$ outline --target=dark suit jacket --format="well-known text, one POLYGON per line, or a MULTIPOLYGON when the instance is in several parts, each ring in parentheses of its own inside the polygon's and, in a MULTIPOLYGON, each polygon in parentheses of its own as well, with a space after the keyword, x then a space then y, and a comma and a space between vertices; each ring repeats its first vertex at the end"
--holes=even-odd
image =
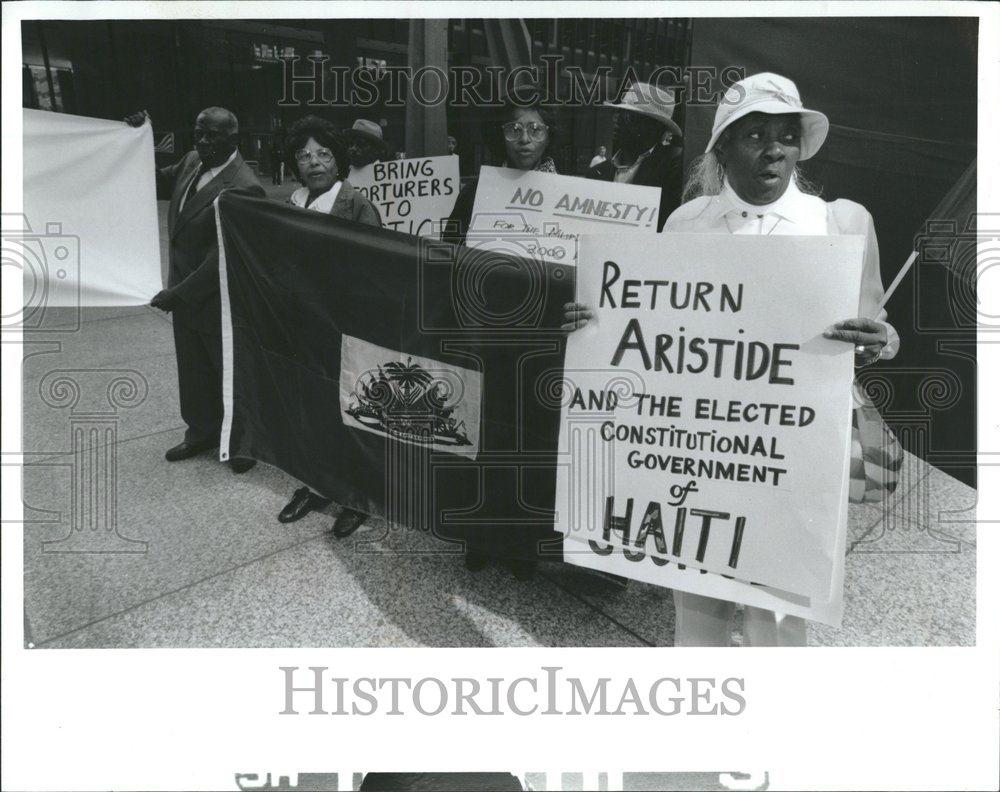
POLYGON ((173 312, 173 320, 205 332, 220 333, 220 310, 217 232, 213 202, 222 190, 234 190, 246 195, 264 197, 265 193, 253 172, 238 153, 230 164, 199 191, 188 196, 181 210, 181 200, 197 175, 201 164, 197 151, 190 151, 177 164, 158 170, 158 187, 171 193, 168 221, 169 237, 169 266, 168 289, 181 299, 173 312))
POLYGON ((445 222, 441 235, 442 241, 457 245, 464 245, 471 221, 479 179, 478 174, 460 190, 451 214, 445 222))
MULTIPOLYGON (((661 187, 661 195, 657 230, 661 232, 669 214, 680 205, 683 180, 683 147, 679 145, 657 145, 655 150, 640 165, 633 184, 644 186, 661 187)), ((608 181, 613 180, 616 169, 611 158, 589 169, 586 174, 587 178, 608 181)))

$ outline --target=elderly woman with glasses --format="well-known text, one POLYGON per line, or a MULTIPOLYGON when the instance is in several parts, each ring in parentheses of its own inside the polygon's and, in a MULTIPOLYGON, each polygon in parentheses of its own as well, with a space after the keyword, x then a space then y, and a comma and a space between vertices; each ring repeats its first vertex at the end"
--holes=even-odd
MULTIPOLYGON (((879 306, 884 293, 880 273, 878 248, 872 217, 862 205, 843 199, 828 202, 819 197, 799 173, 798 163, 813 156, 824 143, 830 124, 825 114, 804 108, 794 82, 773 73, 760 73, 733 84, 718 107, 706 153, 693 163, 684 195, 686 201, 666 221, 663 233, 700 233, 762 235, 861 235, 866 241, 858 313, 826 329, 824 336, 854 345, 856 366, 895 356, 900 340, 879 306)), ((676 621, 675 640, 677 646, 728 646, 735 612, 735 603, 675 590, 676 621)), ((750 606, 745 609, 743 645, 772 646, 806 645, 805 619, 750 606)), ((572 302, 566 306, 566 330, 575 330, 593 316, 589 307, 572 302)), ((788 285, 790 297, 794 292, 794 284, 788 285)))
POLYGON ((347 179, 349 165, 347 144, 331 123, 315 116, 306 116, 294 124, 289 131, 286 143, 287 159, 293 172, 303 185, 291 195, 289 202, 294 205, 369 225, 380 227, 382 222, 378 211, 365 196, 353 187, 347 179))
MULTIPOLYGON (((290 127, 286 142, 286 157, 293 172, 303 185, 290 196, 289 203, 304 209, 325 213, 339 218, 377 227, 382 225, 379 212, 363 194, 354 188, 346 178, 349 165, 346 143, 333 125, 315 116, 306 116, 290 127)), ((279 514, 278 521, 285 523, 299 520, 313 510, 325 507, 331 501, 301 486, 279 514)), ((341 539, 354 532, 364 522, 364 514, 344 507, 337 516, 333 529, 334 535, 341 539)))
MULTIPOLYGON (((486 126, 486 136, 496 149, 501 149, 497 144, 502 140, 501 166, 519 170, 533 170, 551 173, 557 173, 553 159, 547 155, 555 137, 556 129, 550 111, 542 106, 535 91, 536 100, 526 105, 518 105, 509 98, 500 111, 486 126)), ((442 235, 442 239, 457 244, 464 244, 471 223, 478 182, 478 177, 466 185, 460 192, 442 235)), ((521 93, 526 96, 532 92, 522 85, 521 93)))

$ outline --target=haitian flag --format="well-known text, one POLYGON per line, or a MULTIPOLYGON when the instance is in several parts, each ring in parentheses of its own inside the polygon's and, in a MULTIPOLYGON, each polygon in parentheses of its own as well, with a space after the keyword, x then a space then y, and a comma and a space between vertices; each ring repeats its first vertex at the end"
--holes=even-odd
POLYGON ((562 378, 565 337, 559 330, 563 304, 573 298, 573 267, 482 251, 363 225, 271 201, 222 193, 216 202, 222 303, 224 420, 219 457, 249 457, 274 465, 343 506, 504 555, 531 557, 543 541, 559 554, 559 537, 552 529, 560 409, 558 385, 562 378))

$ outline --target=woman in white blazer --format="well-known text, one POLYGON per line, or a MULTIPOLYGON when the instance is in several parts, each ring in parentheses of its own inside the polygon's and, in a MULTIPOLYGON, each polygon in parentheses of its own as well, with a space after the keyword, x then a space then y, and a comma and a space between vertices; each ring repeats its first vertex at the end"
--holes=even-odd
MULTIPOLYGON (((837 323, 825 332, 825 337, 855 344, 856 366, 895 356, 900 339, 878 306, 884 293, 879 268, 879 255, 872 217, 863 206, 845 199, 826 202, 801 178, 796 165, 816 153, 825 140, 830 125, 824 113, 804 108, 793 81, 772 73, 760 73, 733 84, 719 104, 706 153, 693 162, 682 204, 668 217, 662 233, 687 233, 813 235, 857 234, 865 237, 866 243, 858 316, 837 323)), ((675 640, 677 646, 729 646, 733 627, 735 603, 675 590, 676 621, 675 640)), ((805 646, 807 632, 805 619, 749 606, 745 610, 743 646, 805 646)), ((566 305, 566 330, 575 330, 592 316, 589 307, 574 302, 566 305)))

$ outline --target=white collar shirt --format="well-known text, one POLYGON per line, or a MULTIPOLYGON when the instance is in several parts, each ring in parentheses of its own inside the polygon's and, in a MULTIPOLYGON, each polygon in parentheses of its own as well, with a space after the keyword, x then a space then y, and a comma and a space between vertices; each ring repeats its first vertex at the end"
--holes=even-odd
POLYGON ((672 231, 709 232, 751 235, 824 235, 828 234, 827 213, 827 203, 819 197, 803 193, 792 180, 782 197, 772 203, 764 205, 750 204, 740 198, 727 182, 721 192, 715 196, 698 216, 672 224, 663 230, 672 231))
POLYGON ((304 208, 325 213, 329 213, 341 189, 342 181, 338 180, 331 188, 318 196, 310 203, 307 206, 309 192, 307 187, 302 187, 294 191, 290 197, 291 202, 295 205, 304 208))
POLYGON ((199 191, 211 181, 229 165, 236 157, 238 151, 235 149, 226 161, 220 165, 207 170, 201 174, 193 188, 186 191, 183 197, 178 211, 182 210, 187 199, 190 195, 199 191))

